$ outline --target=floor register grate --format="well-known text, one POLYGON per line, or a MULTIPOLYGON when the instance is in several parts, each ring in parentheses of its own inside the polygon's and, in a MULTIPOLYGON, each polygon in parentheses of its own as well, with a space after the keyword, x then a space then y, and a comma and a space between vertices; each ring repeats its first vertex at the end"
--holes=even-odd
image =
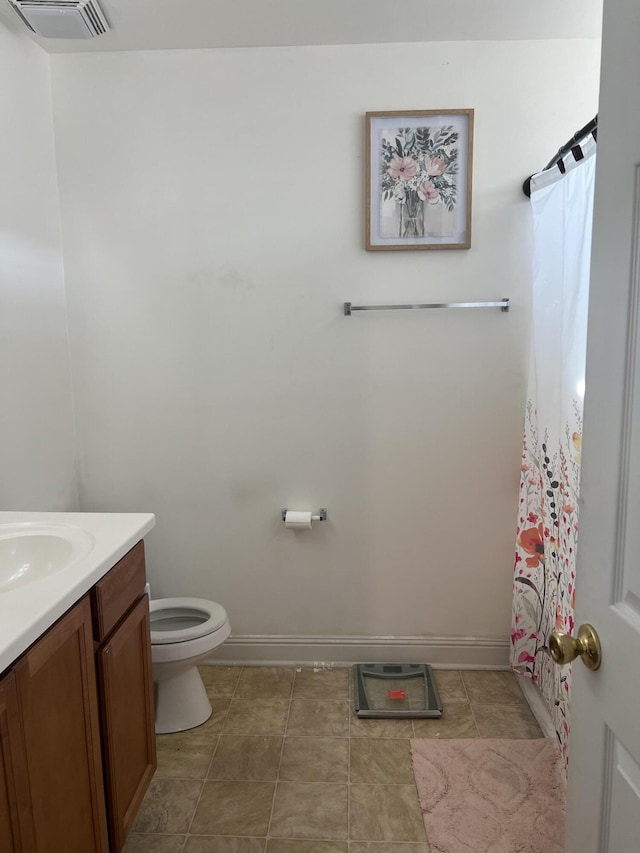
POLYGON ((438 718, 442 716, 442 708, 431 666, 427 664, 394 664, 366 663, 353 666, 355 709, 358 717, 367 718, 438 718))

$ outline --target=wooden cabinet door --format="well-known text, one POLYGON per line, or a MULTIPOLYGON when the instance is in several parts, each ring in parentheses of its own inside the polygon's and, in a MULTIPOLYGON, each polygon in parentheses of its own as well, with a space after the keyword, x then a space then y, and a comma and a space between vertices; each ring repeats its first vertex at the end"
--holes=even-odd
POLYGON ((24 654, 14 668, 22 718, 36 851, 41 853, 108 853, 100 745, 100 739, 90 602, 86 596, 24 654))
POLYGON ((14 675, 12 673, 0 682, 0 852, 5 853, 31 853, 35 850, 31 814, 25 751, 14 675))
POLYGON ((144 595, 132 609, 98 653, 98 663, 109 833, 112 853, 120 853, 156 767, 153 691, 148 597, 144 595))

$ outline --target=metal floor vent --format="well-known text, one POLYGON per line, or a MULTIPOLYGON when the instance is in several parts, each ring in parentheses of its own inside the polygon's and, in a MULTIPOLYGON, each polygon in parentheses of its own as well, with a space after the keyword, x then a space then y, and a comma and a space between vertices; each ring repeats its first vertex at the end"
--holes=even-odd
POLYGON ((392 664, 368 663, 353 666, 355 709, 358 717, 369 718, 441 718, 442 708, 431 666, 427 664, 392 664))

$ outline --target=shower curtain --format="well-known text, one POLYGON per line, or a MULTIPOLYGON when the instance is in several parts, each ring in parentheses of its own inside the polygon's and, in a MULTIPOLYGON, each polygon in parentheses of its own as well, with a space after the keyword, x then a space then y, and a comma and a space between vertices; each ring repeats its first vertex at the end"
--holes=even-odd
POLYGON ((585 158, 575 161, 571 155, 564 160, 565 174, 557 166, 531 178, 531 199, 534 229, 534 269, 531 349, 515 552, 511 646, 511 667, 536 683, 548 704, 565 762, 567 758, 571 666, 557 667, 548 656, 547 643, 551 630, 573 633, 578 529, 578 502, 580 475, 589 274, 595 167, 595 141, 591 138, 581 146, 585 158))

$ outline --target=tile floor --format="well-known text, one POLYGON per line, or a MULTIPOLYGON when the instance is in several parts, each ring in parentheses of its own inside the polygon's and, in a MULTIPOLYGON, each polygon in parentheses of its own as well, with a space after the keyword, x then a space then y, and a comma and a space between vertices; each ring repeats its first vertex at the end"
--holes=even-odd
POLYGON ((275 667, 202 667, 201 672, 214 708, 212 717, 200 727, 184 733, 158 736, 158 768, 126 844, 124 853, 427 853, 429 849, 414 784, 409 738, 539 737, 543 736, 511 673, 482 671, 435 671, 444 710, 441 720, 363 720, 356 718, 350 703, 351 669, 320 671, 275 667))

